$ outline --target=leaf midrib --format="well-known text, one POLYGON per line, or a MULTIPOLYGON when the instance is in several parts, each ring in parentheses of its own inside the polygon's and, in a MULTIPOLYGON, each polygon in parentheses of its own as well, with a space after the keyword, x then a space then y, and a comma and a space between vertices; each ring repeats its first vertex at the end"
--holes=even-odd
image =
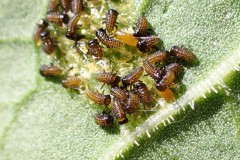
POLYGON ((163 127, 169 122, 167 121, 172 121, 172 117, 179 113, 181 109, 185 110, 185 106, 189 106, 194 110, 194 102, 201 98, 207 98, 204 94, 212 92, 218 93, 217 85, 219 89, 224 89, 227 95, 228 93, 227 87, 224 82, 228 75, 233 71, 235 66, 237 66, 240 62, 240 47, 239 49, 234 50, 232 55, 220 63, 205 79, 200 81, 192 87, 181 97, 175 102, 166 106, 151 116, 143 123, 136 127, 134 131, 127 135, 123 137, 116 143, 111 146, 110 147, 107 152, 108 154, 104 155, 98 159, 102 159, 106 160, 109 159, 113 159, 120 156, 123 157, 123 153, 133 146, 139 145, 137 141, 141 140, 144 137, 151 137, 151 132, 163 127))

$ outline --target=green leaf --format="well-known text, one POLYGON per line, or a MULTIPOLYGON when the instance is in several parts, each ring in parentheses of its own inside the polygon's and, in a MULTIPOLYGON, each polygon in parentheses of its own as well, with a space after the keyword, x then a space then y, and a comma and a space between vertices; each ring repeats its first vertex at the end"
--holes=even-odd
POLYGON ((188 111, 175 118, 175 122, 161 130, 154 132, 153 137, 140 143, 140 146, 128 152, 131 152, 124 158, 129 159, 136 159, 136 157, 141 157, 138 159, 159 159, 159 157, 169 159, 235 159, 239 159, 239 149, 240 145, 239 140, 239 99, 239 80, 240 74, 239 73, 234 73, 234 77, 231 77, 231 81, 228 85, 234 92, 238 91, 238 97, 236 94, 226 97, 226 93, 222 92, 208 96, 207 100, 203 100, 197 103, 196 109, 188 111))
POLYGON ((171 104, 164 103, 160 108, 150 116, 146 113, 146 121, 136 120, 138 125, 129 123, 120 127, 107 130, 103 130, 94 123, 93 116, 96 112, 102 110, 99 106, 91 104, 82 94, 70 93, 58 83, 54 83, 39 76, 38 69, 43 61, 48 61, 39 49, 34 47, 32 40, 32 34, 35 23, 46 13, 47 1, 34 2, 29 0, 24 2, 20 1, 10 2, 4 0, 0 8, 0 20, 4 23, 0 29, 1 33, 0 40, 0 68, 2 72, 0 76, 0 123, 0 159, 109 159, 113 158, 138 159, 239 159, 240 135, 239 123, 240 81, 240 73, 233 70, 240 70, 237 66, 240 62, 240 37, 239 33, 240 27, 240 2, 235 0, 226 2, 222 0, 208 1, 185 0, 177 1, 155 0, 104 2, 106 8, 114 8, 124 15, 128 15, 125 26, 131 26, 140 14, 144 13, 155 31, 160 36, 165 48, 169 49, 172 45, 184 45, 190 47, 199 60, 200 64, 190 68, 186 68, 182 84, 186 90, 184 93, 179 94, 179 99, 171 104), (131 10, 125 10, 124 5, 130 5, 131 10))

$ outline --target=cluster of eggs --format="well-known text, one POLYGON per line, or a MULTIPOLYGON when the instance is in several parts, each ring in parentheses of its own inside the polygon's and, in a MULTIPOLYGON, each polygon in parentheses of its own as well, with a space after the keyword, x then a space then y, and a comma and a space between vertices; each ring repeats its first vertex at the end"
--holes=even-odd
MULTIPOLYGON (((119 124, 124 124, 128 122, 128 116, 136 112, 140 103, 144 105, 151 106, 153 102, 153 99, 149 90, 144 82, 140 80, 145 70, 147 76, 151 77, 154 81, 156 90, 166 101, 170 101, 174 99, 174 96, 170 88, 175 82, 177 76, 183 72, 183 62, 185 61, 189 62, 196 61, 196 56, 191 52, 188 49, 177 46, 173 46, 169 51, 162 51, 158 49, 159 37, 154 34, 152 30, 148 28, 148 21, 144 16, 140 16, 134 29, 134 33, 125 32, 117 28, 117 20, 119 13, 113 9, 109 9, 106 14, 104 23, 106 27, 97 29, 95 35, 97 37, 88 41, 88 49, 87 54, 94 56, 96 61, 100 60, 105 56, 102 47, 113 48, 119 48, 127 45, 135 48, 146 55, 143 59, 141 64, 128 74, 122 77, 113 72, 102 71, 96 75, 96 80, 110 86, 110 95, 106 95, 97 91, 89 89, 85 90, 85 95, 92 101, 97 104, 106 106, 106 109, 102 113, 95 115, 95 122, 102 127, 114 126, 114 117, 119 124)), ((41 44, 43 51, 49 55, 52 54, 57 46, 53 39, 50 35, 48 29, 49 23, 66 28, 65 37, 75 42, 75 47, 80 39, 87 39, 86 37, 78 32, 79 27, 78 22, 81 17, 81 13, 84 9, 84 4, 82 0, 50 0, 49 9, 45 19, 41 19, 37 25, 34 34, 34 40, 38 45, 41 44)), ((48 65, 43 65, 40 69, 41 75, 48 77, 50 76, 57 77, 64 75, 63 69, 52 64, 48 65)), ((62 85, 65 87, 76 89, 82 85, 81 79, 77 76, 66 76, 62 81, 62 85)))

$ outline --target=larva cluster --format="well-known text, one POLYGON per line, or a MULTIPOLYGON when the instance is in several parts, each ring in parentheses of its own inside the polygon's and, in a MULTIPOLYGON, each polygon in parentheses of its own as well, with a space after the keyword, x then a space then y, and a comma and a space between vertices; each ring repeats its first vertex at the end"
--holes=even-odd
MULTIPOLYGON (((106 95, 95 90, 88 89, 84 91, 85 95, 93 102, 100 105, 106 106, 106 108, 102 113, 98 114, 94 117, 97 124, 103 127, 113 126, 114 122, 114 118, 119 124, 124 124, 128 122, 128 117, 133 115, 139 108, 140 104, 150 107, 154 105, 154 99, 153 92, 150 88, 155 88, 154 92, 162 97, 168 102, 174 100, 174 95, 170 88, 174 85, 177 76, 183 72, 183 66, 185 61, 190 62, 195 61, 196 57, 188 49, 178 46, 174 46, 168 51, 159 50, 159 37, 154 34, 152 30, 148 28, 148 22, 145 16, 140 16, 132 32, 118 26, 117 22, 119 14, 118 10, 112 9, 106 10, 104 25, 95 28, 94 32, 88 33, 87 32, 81 33, 81 29, 84 25, 79 25, 80 20, 84 22, 83 15, 91 14, 84 11, 88 8, 88 3, 94 2, 84 2, 81 0, 50 0, 49 7, 45 18, 40 20, 36 26, 34 33, 34 40, 37 45, 41 45, 42 49, 46 54, 54 59, 49 65, 43 65, 40 69, 41 75, 47 77, 57 77, 61 79, 62 84, 64 88, 80 89, 84 90, 86 88, 94 88, 88 84, 83 83, 79 71, 72 75, 68 74, 74 67, 64 65, 65 63, 61 62, 65 55, 64 53, 58 53, 59 47, 66 47, 69 43, 60 43, 68 41, 74 43, 73 48, 79 48, 80 41, 84 41, 87 47, 86 56, 93 56, 94 60, 87 60, 90 65, 102 60, 114 61, 114 57, 105 56, 107 50, 125 48, 125 46, 132 47, 142 60, 142 63, 138 63, 133 69, 126 74, 115 72, 111 72, 100 69, 96 76, 96 81, 108 85, 110 94, 106 95), (151 77, 155 86, 150 86, 144 80, 146 76, 151 77), (58 37, 63 37, 66 39, 58 41, 58 37)), ((117 62, 109 66, 109 68, 114 68, 121 65, 117 62)), ((84 58, 84 55, 78 54, 84 58)))

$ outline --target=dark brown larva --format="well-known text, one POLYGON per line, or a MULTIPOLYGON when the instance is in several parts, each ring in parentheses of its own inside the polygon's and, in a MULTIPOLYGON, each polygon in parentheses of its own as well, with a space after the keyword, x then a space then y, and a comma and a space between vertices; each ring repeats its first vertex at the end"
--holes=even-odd
POLYGON ((147 20, 145 16, 140 16, 136 25, 136 27, 133 35, 137 37, 144 36, 146 36, 145 33, 147 29, 147 20))
POLYGON ((49 33, 46 29, 46 31, 44 31, 40 34, 42 42, 42 47, 43 51, 49 55, 52 54, 55 48, 55 45, 52 38, 51 38, 49 33))
POLYGON ((141 102, 145 103, 146 104, 151 104, 152 102, 151 94, 150 94, 149 90, 148 90, 146 85, 142 82, 138 82, 134 87, 136 91, 137 92, 141 102))
POLYGON ((89 41, 88 45, 89 44, 88 54, 95 56, 97 59, 102 59, 103 55, 103 52, 101 46, 100 47, 99 43, 97 39, 92 39, 94 40, 89 41))
POLYGON ((160 71, 156 68, 146 59, 144 59, 143 64, 144 68, 148 75, 154 79, 156 82, 157 78, 158 80, 160 76, 160 71))
POLYGON ((40 36, 41 38, 40 34, 48 27, 48 22, 46 20, 43 19, 39 20, 39 21, 35 28, 34 33, 34 40, 37 45, 40 41, 40 36))
POLYGON ((111 88, 111 92, 110 90, 111 95, 112 95, 117 98, 124 101, 128 98, 127 97, 126 91, 125 91, 122 89, 118 87, 115 87, 111 88))
POLYGON ((117 86, 120 81, 120 77, 116 75, 116 73, 101 71, 103 72, 98 73, 96 77, 97 81, 102 82, 106 84, 113 86, 111 87, 117 86))
POLYGON ((150 51, 152 47, 156 47, 157 43, 158 45, 159 39, 157 36, 150 36, 148 37, 139 37, 139 43, 138 41, 137 46, 138 50, 144 53, 150 51))
POLYGON ((70 20, 67 26, 67 34, 76 34, 78 29, 78 25, 77 24, 81 16, 79 14, 75 14, 70 20))
POLYGON ((122 82, 124 86, 128 86, 133 84, 139 80, 139 79, 142 75, 144 71, 144 69, 142 66, 135 69, 135 70, 124 77, 122 78, 122 82))
POLYGON ((158 51, 154 53, 149 55, 147 58, 150 63, 153 64, 165 61, 167 59, 167 55, 166 52, 162 51, 158 51))
POLYGON ((116 10, 112 9, 108 10, 108 11, 106 15, 105 21, 106 27, 107 32, 110 33, 113 31, 116 26, 116 23, 118 22, 116 22, 118 14, 119 14, 116 10))
POLYGON ((165 67, 165 68, 170 70, 174 72, 175 75, 180 74, 182 71, 183 73, 183 66, 181 64, 177 63, 172 63, 168 65, 165 67))
POLYGON ((66 77, 66 79, 62 80, 62 86, 66 88, 67 87, 69 87, 75 89, 79 88, 82 84, 82 82, 80 78, 76 76, 70 76, 66 77))
POLYGON ((113 126, 114 120, 114 119, 111 115, 106 113, 106 112, 103 111, 102 114, 98 114, 94 116, 94 117, 96 124, 101 126, 102 127, 106 127, 113 126))
POLYGON ((69 21, 69 16, 66 14, 61 14, 58 12, 48 12, 46 16, 47 21, 51 23, 55 23, 61 25, 64 23, 65 24, 67 24, 69 21))
POLYGON ((108 106, 110 104, 111 100, 111 99, 110 95, 105 95, 95 91, 90 90, 86 90, 88 91, 85 91, 86 96, 92 101, 96 103, 97 104, 108 106))
POLYGON ((133 114, 136 110, 138 107, 139 102, 139 98, 138 95, 132 92, 131 93, 130 91, 129 96, 127 100, 126 110, 128 114, 133 114))
POLYGON ((49 65, 42 65, 40 69, 40 74, 43 76, 47 76, 45 77, 52 76, 60 76, 62 74, 63 70, 61 68, 54 66, 51 64, 49 65))
POLYGON ((108 47, 110 47, 117 48, 122 46, 124 44, 119 41, 112 38, 107 35, 105 30, 101 28, 99 29, 98 29, 96 33, 96 37, 98 38, 101 43, 108 47))
POLYGON ((78 24, 77 24, 81 16, 78 14, 77 14, 73 16, 70 20, 67 26, 67 30, 66 37, 71 40, 78 41, 84 37, 84 36, 77 33, 78 28, 78 24))
POLYGON ((187 49, 186 48, 182 48, 178 46, 173 46, 170 51, 170 55, 174 56, 179 59, 187 61, 194 61, 196 60, 196 56, 191 52, 187 49))
POLYGON ((163 91, 167 89, 167 87, 168 87, 172 84, 175 77, 174 74, 174 72, 168 69, 163 69, 162 73, 161 74, 161 78, 160 78, 158 83, 157 81, 156 87, 159 91, 163 91))
POLYGON ((71 1, 71 0, 61 0, 60 2, 63 9, 66 14, 70 9, 71 1))
POLYGON ((76 14, 80 14, 84 9, 83 2, 83 0, 72 0, 71 9, 72 7, 72 12, 76 14))
POLYGON ((112 111, 112 115, 116 118, 119 123, 119 124, 123 124, 128 122, 128 120, 126 116, 126 114, 123 108, 124 108, 123 103, 121 102, 122 101, 116 98, 114 98, 113 101, 112 111))
POLYGON ((48 8, 48 12, 57 12, 58 10, 59 4, 59 0, 50 0, 49 7, 48 8))

